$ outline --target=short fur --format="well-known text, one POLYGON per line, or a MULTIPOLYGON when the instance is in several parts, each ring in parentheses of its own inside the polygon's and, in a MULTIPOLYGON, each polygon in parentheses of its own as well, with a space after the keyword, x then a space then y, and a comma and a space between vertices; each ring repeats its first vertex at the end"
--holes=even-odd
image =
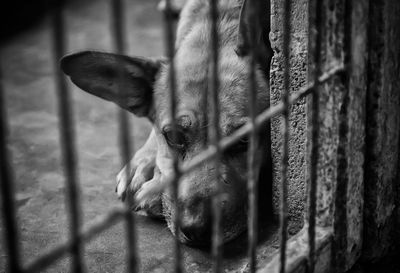
MULTIPOLYGON (((172 158, 175 153, 182 163, 189 160, 206 148, 208 128, 210 124, 204 100, 208 90, 209 64, 211 56, 210 45, 210 33, 211 25, 209 13, 210 8, 207 0, 189 0, 182 10, 177 32, 175 62, 177 80, 177 121, 180 138, 178 142, 171 140, 170 135, 171 119, 170 121, 169 74, 170 66, 168 62, 96 52, 83 52, 64 57, 61 63, 62 70, 71 77, 72 81, 84 90, 95 95, 114 102, 123 108, 139 116, 146 116, 153 124, 153 130, 144 146, 137 152, 131 162, 130 176, 127 180, 125 168, 117 176, 117 192, 120 197, 129 199, 136 209, 146 210, 150 215, 160 215, 165 218, 171 231, 174 232, 173 220, 174 206, 167 184, 172 174, 172 158)), ((221 165, 221 176, 216 180, 213 162, 206 162, 194 171, 183 176, 180 181, 178 202, 182 209, 180 230, 178 236, 182 242, 197 245, 211 242, 211 199, 218 186, 222 192, 222 229, 224 242, 231 240, 245 230, 247 221, 247 188, 246 184, 247 164, 247 139, 243 139, 239 144, 225 152, 221 165)), ((248 121, 248 100, 249 58, 237 53, 238 39, 246 27, 238 28, 248 20, 247 14, 240 14, 242 4, 242 0, 220 0, 218 30, 219 35, 220 129, 222 136, 227 136, 248 121)), ((269 105, 269 80, 268 73, 271 51, 268 40, 261 40, 258 46, 259 58, 256 73, 257 97, 257 113, 265 110, 269 105)), ((260 175, 270 178, 270 160, 269 133, 264 131, 260 133, 260 144, 257 151, 262 165, 260 175)), ((270 30, 263 25, 263 35, 270 30)), ((264 16, 268 16, 268 8, 264 16)))

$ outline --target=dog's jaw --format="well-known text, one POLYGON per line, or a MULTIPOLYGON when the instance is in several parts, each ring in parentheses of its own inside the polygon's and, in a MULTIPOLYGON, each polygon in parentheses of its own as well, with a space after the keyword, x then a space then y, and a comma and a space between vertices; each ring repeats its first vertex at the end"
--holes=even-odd
MULTIPOLYGON (((179 240, 182 243, 193 246, 201 246, 206 247, 211 245, 212 235, 212 230, 210 225, 210 232, 204 233, 206 236, 199 238, 194 238, 194 237, 185 235, 185 233, 180 230, 175 229, 174 216, 174 206, 172 202, 170 197, 164 195, 162 199, 163 209, 163 215, 168 227, 174 236, 176 236, 179 240), (178 233, 176 235, 176 230, 178 233)), ((247 212, 246 206, 245 206, 233 216, 228 219, 223 219, 223 224, 221 230, 222 239, 222 243, 226 243, 231 241, 236 238, 246 230, 246 226, 247 212)))
MULTIPOLYGON (((209 244, 211 237, 211 222, 206 219, 210 215, 198 215, 204 213, 211 214, 211 210, 206 212, 201 208, 204 204, 191 205, 196 200, 201 199, 203 203, 208 201, 217 192, 218 185, 222 185, 223 193, 231 196, 226 208, 222 208, 223 222, 221 229, 224 243, 234 239, 246 229, 247 219, 246 175, 247 171, 246 151, 241 151, 228 152, 221 164, 222 172, 226 175, 225 179, 215 179, 212 170, 215 166, 211 162, 207 162, 179 181, 179 203, 183 205, 180 210, 186 215, 180 217, 181 225, 193 230, 192 234, 186 234, 180 230, 175 235, 174 216, 174 206, 167 190, 163 196, 163 214, 172 233, 184 243, 194 245, 209 244)), ((193 24, 183 21, 191 27, 177 27, 183 33, 178 33, 177 49, 174 60, 176 72, 176 84, 177 120, 184 111, 192 113, 192 123, 197 124, 197 128, 188 128, 189 133, 196 136, 191 139, 190 147, 182 154, 177 157, 182 161, 188 161, 206 148, 207 136, 207 130, 210 125, 208 114, 202 104, 207 93, 209 76, 208 64, 211 57, 209 47, 211 34, 208 23, 193 24)), ((237 56, 235 52, 236 38, 235 31, 239 21, 239 6, 234 5, 221 11, 229 14, 229 22, 221 23, 219 33, 221 40, 219 65, 220 75, 220 128, 222 137, 227 136, 233 127, 237 128, 246 121, 248 114, 247 102, 248 98, 247 94, 249 74, 249 59, 237 56)), ((158 110, 154 120, 157 127, 161 132, 170 114, 169 82, 170 66, 166 63, 160 70, 154 89, 154 108, 158 110)), ((268 107, 268 81, 258 66, 256 73, 258 99, 257 111, 260 112, 268 107)), ((208 13, 203 11, 193 15, 197 16, 196 21, 209 20, 208 13)), ((183 11, 183 18, 187 17, 191 7, 186 7, 183 11)), ((199 6, 201 1, 191 1, 192 6, 199 6)))
MULTIPOLYGON (((205 109, 204 102, 208 92, 210 52, 209 48, 211 35, 207 3, 201 0, 189 1, 189 6, 184 8, 178 28, 176 53, 174 59, 176 78, 176 122, 184 132, 188 143, 183 149, 177 150, 166 141, 168 137, 164 129, 170 125, 170 65, 164 62, 159 69, 153 89, 151 120, 154 124, 157 139, 152 143, 157 145, 156 169, 160 169, 160 177, 157 183, 144 182, 136 196, 143 209, 148 210, 151 204, 162 203, 163 215, 172 233, 183 243, 193 245, 208 245, 211 241, 212 233, 210 201, 217 191, 229 197, 220 204, 222 211, 222 240, 225 244, 240 235, 247 227, 247 147, 248 140, 242 140, 240 145, 224 153, 219 177, 215 178, 215 168, 213 162, 207 161, 198 168, 180 178, 177 201, 180 207, 180 229, 175 231, 175 204, 170 193, 170 185, 162 177, 172 177, 164 174, 173 169, 171 163, 174 154, 182 164, 190 160, 205 149, 208 141, 209 113, 210 109, 205 109), (188 120, 185 126, 178 122, 183 116, 188 120), (162 162, 168 162, 167 166, 162 167, 162 162)), ((240 6, 229 1, 223 1, 221 13, 225 13, 219 27, 220 42, 219 75, 220 124, 221 137, 226 137, 246 122, 248 117, 249 57, 239 57, 235 52, 236 40, 236 30, 239 23, 239 14, 240 6)), ((258 65, 256 71, 257 101, 256 112, 261 112, 269 106, 268 85, 268 78, 258 65)), ((267 152, 261 147, 259 159, 263 160, 267 152)))

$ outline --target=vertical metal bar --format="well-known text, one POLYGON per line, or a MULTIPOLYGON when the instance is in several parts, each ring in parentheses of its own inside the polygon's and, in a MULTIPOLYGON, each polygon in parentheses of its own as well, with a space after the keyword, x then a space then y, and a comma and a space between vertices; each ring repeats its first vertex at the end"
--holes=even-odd
POLYGON ((309 192, 308 223, 309 252, 308 263, 308 268, 310 273, 314 272, 315 262, 315 232, 316 220, 317 178, 318 151, 319 147, 319 142, 318 138, 319 134, 319 87, 318 78, 320 71, 321 59, 320 61, 321 43, 322 17, 322 0, 314 0, 309 2, 309 14, 310 22, 309 33, 310 37, 309 44, 309 53, 312 58, 310 65, 311 74, 310 74, 315 86, 312 96, 312 111, 311 124, 312 128, 311 137, 311 145, 310 172, 309 192))
MULTIPOLYGON (((211 59, 209 73, 209 82, 210 96, 212 105, 210 135, 211 144, 216 148, 216 156, 214 160, 215 172, 215 179, 220 180, 220 169, 221 153, 219 145, 220 138, 219 119, 219 73, 218 69, 219 61, 219 50, 218 23, 219 14, 218 11, 218 0, 210 0, 211 32, 211 43, 210 47, 212 56, 211 59)), ((221 245, 222 245, 221 226, 221 207, 220 188, 217 188, 212 200, 213 224, 212 248, 213 260, 213 272, 221 272, 221 255, 222 250, 221 245)), ((219 183, 217 183, 217 187, 219 187, 219 183)))
MULTIPOLYGON (((117 54, 123 54, 126 52, 125 27, 125 17, 123 4, 123 0, 112 0, 112 14, 111 18, 112 22, 112 29, 114 48, 117 54)), ((130 138, 130 125, 126 111, 120 108, 118 112, 119 132, 119 141, 122 166, 126 165, 125 169, 126 173, 125 178, 129 180, 130 174, 131 143, 130 138)), ((137 272, 138 260, 136 252, 136 240, 135 219, 128 202, 125 202, 126 215, 125 217, 126 221, 127 237, 128 250, 127 254, 128 266, 127 268, 128 272, 137 272)), ((124 80, 121 74, 118 81, 124 81, 124 80)), ((127 185, 131 181, 126 181, 127 185)), ((119 90, 119 92, 123 92, 123 90, 119 90)), ((122 83, 120 86, 124 86, 122 83)))
POLYGON ((7 125, 7 117, 5 104, 2 73, 1 60, 0 61, 0 161, 1 179, 0 186, 2 205, 2 211, 4 219, 4 239, 6 243, 6 248, 8 256, 8 264, 9 272, 21 272, 20 261, 20 254, 18 236, 16 213, 14 201, 14 189, 11 164, 11 158, 7 146, 7 136, 8 132, 7 125))
MULTIPOLYGON (((75 133, 73 119, 73 112, 70 103, 71 99, 66 80, 60 69, 57 68, 55 74, 57 87, 60 124, 60 138, 65 169, 67 193, 67 197, 69 205, 70 219, 71 239, 73 243, 71 252, 72 258, 72 272, 83 272, 83 263, 82 259, 83 255, 82 246, 79 234, 81 218, 79 206, 80 202, 79 200, 77 166, 77 159, 75 147, 75 133)), ((65 53, 65 47, 66 43, 64 23, 62 10, 64 1, 60 1, 59 3, 55 4, 52 21, 54 58, 55 67, 58 68, 58 62, 65 53)))
MULTIPOLYGON (((171 124, 173 135, 173 139, 177 139, 177 126, 175 118, 177 105, 176 104, 176 75, 174 59, 174 55, 175 51, 174 46, 173 18, 174 18, 173 11, 171 8, 171 4, 170 0, 166 0, 166 7, 164 11, 165 38, 166 44, 166 51, 169 62, 170 102, 170 108, 171 124)), ((180 221, 180 217, 181 213, 179 204, 178 199, 178 195, 179 179, 181 175, 178 165, 178 161, 176 155, 174 154, 173 162, 174 176, 171 184, 172 190, 171 190, 174 203, 174 217, 175 249, 175 272, 178 273, 182 272, 182 267, 181 262, 182 258, 180 242, 179 243, 180 221)))
MULTIPOLYGON (((340 81, 335 81, 336 88, 335 92, 341 92, 342 100, 342 105, 347 105, 340 108, 338 130, 337 165, 338 172, 336 180, 335 190, 333 224, 332 257, 331 267, 333 272, 346 272, 351 260, 355 261, 351 254, 357 251, 349 251, 348 247, 349 237, 356 241, 355 232, 355 227, 351 225, 352 220, 349 221, 347 207, 356 205, 355 201, 348 202, 349 198, 354 198, 355 188, 351 183, 357 183, 353 177, 352 173, 356 172, 350 158, 354 158, 355 151, 350 148, 355 137, 348 137, 355 133, 352 128, 352 123, 356 123, 357 115, 349 109, 356 109, 357 105, 353 101, 351 93, 353 78, 357 69, 361 73, 362 70, 357 68, 353 70, 351 54, 352 12, 352 4, 354 0, 343 0, 340 4, 344 9, 341 22, 338 26, 326 29, 334 35, 333 43, 339 50, 335 55, 343 54, 343 60, 347 71, 340 76, 340 81), (342 44, 338 48, 338 44, 342 37, 342 44), (353 193, 347 193, 350 188, 353 193), (348 230, 352 230, 351 234, 348 234, 348 230)), ((338 16, 338 7, 335 7, 332 12, 338 16)), ((358 98, 361 104, 362 95, 360 94, 358 98)), ((363 50, 360 46, 357 50, 363 50)))
POLYGON ((285 272, 287 240, 288 216, 288 207, 287 203, 288 193, 287 180, 289 148, 288 146, 289 140, 289 99, 290 77, 290 55, 291 21, 291 0, 285 0, 283 9, 284 13, 283 44, 284 70, 283 83, 282 100, 284 109, 283 114, 281 130, 282 130, 282 160, 281 165, 282 169, 281 178, 281 195, 280 218, 280 272, 283 273, 285 272))
POLYGON ((250 265, 250 272, 256 272, 256 249, 258 238, 258 177, 259 163, 256 158, 258 143, 258 130, 256 124, 257 108, 257 90, 256 77, 257 39, 256 34, 261 33, 257 20, 258 11, 260 7, 260 3, 259 0, 248 0, 249 2, 248 10, 249 14, 249 34, 250 60, 249 67, 250 71, 249 76, 249 115, 252 128, 250 132, 250 145, 248 149, 247 159, 248 175, 248 182, 247 182, 249 198, 248 235, 248 239, 249 243, 248 248, 248 253, 250 260, 249 267, 250 265))

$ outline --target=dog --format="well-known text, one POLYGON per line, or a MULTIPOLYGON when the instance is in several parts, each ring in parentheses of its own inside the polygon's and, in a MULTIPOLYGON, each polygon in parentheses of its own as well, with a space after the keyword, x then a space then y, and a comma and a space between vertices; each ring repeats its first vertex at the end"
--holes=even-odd
MULTIPOLYGON (((133 202, 136 209, 145 211, 152 216, 161 216, 165 219, 171 232, 174 233, 174 201, 166 181, 170 180, 173 173, 172 159, 175 154, 181 163, 189 161, 206 148, 209 117, 201 102, 207 94, 209 61, 211 57, 210 43, 211 31, 210 6, 207 0, 188 0, 183 6, 177 28, 174 60, 176 71, 177 95, 177 112, 175 120, 177 124, 177 138, 172 137, 169 98, 169 76, 170 65, 164 58, 152 59, 125 56, 109 53, 86 51, 65 56, 61 61, 61 68, 79 88, 87 92, 114 103, 139 117, 146 117, 153 123, 153 128, 144 146, 138 150, 129 164, 130 170, 122 169, 117 176, 116 192, 120 198, 133 202)), ((224 244, 235 238, 245 230, 247 225, 247 157, 248 137, 244 137, 235 145, 224 152, 220 166, 220 177, 215 178, 215 170, 213 162, 206 161, 198 168, 182 177, 179 182, 178 203, 181 209, 180 228, 176 235, 181 242, 191 245, 202 245, 211 243, 211 200, 218 186, 221 192, 222 224, 222 235, 224 244)), ((220 130, 223 137, 231 134, 249 120, 248 114, 249 58, 246 54, 245 42, 248 35, 250 15, 246 0, 219 0, 218 5, 219 12, 218 31, 219 36, 220 122, 220 130)), ((264 6, 257 11, 259 28, 257 50, 256 83, 257 100, 256 111, 260 113, 269 107, 269 68, 272 52, 268 37, 269 31, 269 6, 264 6)), ((260 192, 271 183, 269 128, 259 132, 259 144, 257 148, 257 156, 260 160, 260 192)), ((260 201, 271 200, 270 196, 263 195, 260 201)))

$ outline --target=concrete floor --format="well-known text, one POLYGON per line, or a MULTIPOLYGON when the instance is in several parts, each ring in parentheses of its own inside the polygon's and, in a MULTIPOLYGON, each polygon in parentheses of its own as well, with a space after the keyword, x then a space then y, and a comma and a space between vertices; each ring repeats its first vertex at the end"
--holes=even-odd
MULTIPOLYGON (((54 83, 54 70, 51 53, 49 23, 45 20, 35 28, 14 38, 3 46, 1 54, 10 130, 10 148, 12 155, 14 169, 19 231, 23 261, 25 265, 58 244, 68 239, 68 219, 66 211, 65 189, 59 142, 57 108, 54 83)), ((80 192, 83 223, 85 227, 95 220, 113 209, 122 207, 115 194, 115 177, 120 167, 115 106, 85 93, 71 85, 75 113, 77 144, 79 163, 80 192)), ((68 28, 68 52, 87 49, 111 51, 111 42, 109 32, 109 1, 103 0, 91 1, 87 0, 69 5, 66 10, 66 17, 68 28)), ((128 20, 130 55, 158 56, 163 54, 161 15, 156 10, 157 1, 139 0, 129 2, 128 20)), ((138 250, 142 272, 171 272, 174 264, 173 247, 173 238, 164 223, 137 215, 138 250)), ((106 231, 85 246, 85 264, 88 272, 123 272, 125 268, 125 232, 123 223, 119 223, 106 231)), ((246 271, 247 265, 245 245, 246 241, 243 237, 225 247, 224 268, 228 271, 246 271)), ((184 262, 186 272, 209 271, 211 265, 208 251, 191 248, 184 246, 184 262)), ((258 250, 260 265, 264 264, 270 255, 277 247, 277 236, 272 234, 276 231, 276 226, 261 229, 261 236, 264 242, 258 250)), ((146 120, 131 117, 132 129, 132 138, 135 149, 141 146, 149 133, 150 125, 146 120)), ((69 272, 69 260, 67 256, 53 265, 45 272, 69 272)), ((5 271, 6 256, 0 240, 0 272, 5 271)))

